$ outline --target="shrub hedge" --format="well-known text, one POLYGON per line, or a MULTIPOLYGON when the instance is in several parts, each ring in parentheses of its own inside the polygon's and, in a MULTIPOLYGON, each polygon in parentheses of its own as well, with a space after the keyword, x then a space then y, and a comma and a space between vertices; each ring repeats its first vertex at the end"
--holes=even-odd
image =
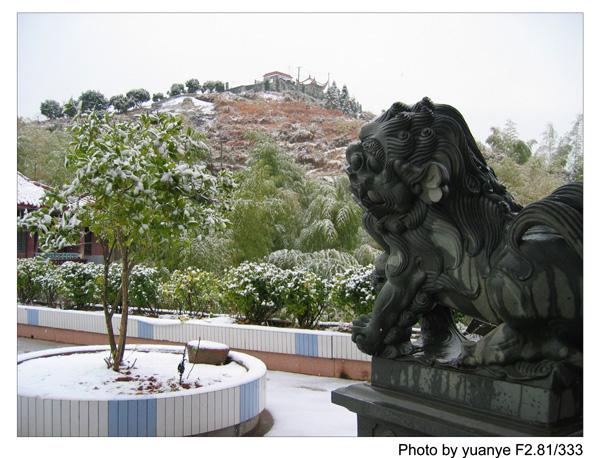
MULTIPOLYGON (((267 262, 245 262, 237 267, 228 269, 221 277, 192 267, 170 273, 151 267, 140 265, 135 266, 130 277, 129 292, 132 307, 154 311, 158 308, 196 316, 224 313, 234 314, 247 323, 264 324, 274 318, 290 320, 297 326, 304 328, 315 328, 321 320, 335 321, 348 320, 360 314, 368 313, 372 307, 375 294, 371 281, 372 267, 352 266, 330 278, 318 274, 306 267, 281 268, 267 262)), ((51 306, 58 305, 68 308, 79 308, 102 302, 103 270, 101 265, 67 262, 58 266, 40 258, 17 260, 17 287, 18 299, 24 303, 41 302, 51 306)), ((108 299, 111 304, 116 305, 120 283, 121 266, 116 263, 110 266, 108 284, 108 299)))

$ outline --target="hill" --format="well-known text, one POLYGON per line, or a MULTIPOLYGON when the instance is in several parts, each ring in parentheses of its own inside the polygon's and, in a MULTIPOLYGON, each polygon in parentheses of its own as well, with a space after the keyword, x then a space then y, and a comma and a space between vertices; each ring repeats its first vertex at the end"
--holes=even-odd
MULTIPOLYGON (((291 92, 251 92, 236 94, 231 92, 184 94, 172 97, 156 102, 149 102, 120 116, 133 117, 144 111, 165 111, 179 115, 190 125, 206 135, 212 166, 217 169, 222 168, 237 170, 245 168, 252 142, 248 134, 255 132, 266 134, 273 138, 281 149, 305 167, 309 176, 326 178, 341 175, 344 169, 346 145, 357 139, 360 126, 373 115, 365 112, 360 119, 345 115, 342 111, 326 108, 323 101, 307 95, 291 92)), ((19 120, 18 127, 20 140, 18 169, 27 176, 53 184, 60 180, 49 175, 45 162, 51 158, 60 170, 62 148, 66 147, 67 137, 65 131, 71 121, 64 118, 59 120, 37 121, 19 120)), ((58 170, 58 175, 62 180, 64 173, 58 170)))
POLYGON ((241 95, 226 92, 221 94, 183 95, 153 104, 151 108, 161 111, 168 111, 181 115, 197 129, 206 135, 214 166, 218 168, 222 166, 233 170, 245 167, 251 142, 248 136, 249 132, 259 132, 271 136, 278 144, 282 150, 289 154, 299 163, 305 165, 309 175, 325 177, 342 174, 345 160, 344 153, 347 145, 356 140, 360 126, 366 121, 348 116, 340 111, 325 108, 321 102, 308 96, 294 93, 286 93, 264 92, 241 95))

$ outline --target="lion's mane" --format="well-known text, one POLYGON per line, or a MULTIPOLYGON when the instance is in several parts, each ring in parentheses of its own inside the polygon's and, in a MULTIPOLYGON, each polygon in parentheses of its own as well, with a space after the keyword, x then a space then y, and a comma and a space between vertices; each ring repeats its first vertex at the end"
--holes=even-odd
MULTIPOLYGON (((437 213, 437 221, 444 222, 447 231, 454 233, 455 242, 460 245, 457 251, 462 253, 464 249, 468 255, 475 256, 485 249, 486 260, 500 243, 505 226, 521 208, 498 180, 494 172, 487 164, 461 114, 451 106, 432 103, 427 97, 412 106, 398 102, 376 119, 362 128, 360 134, 363 148, 380 159, 391 173, 397 160, 410 166, 404 168, 402 179, 412 189, 421 181, 431 163, 441 164, 447 172, 444 185, 444 200, 431 208, 418 201, 412 211, 403 218, 407 229, 417 229, 419 223, 423 221, 425 212, 432 211, 437 213)), ((398 241, 402 251, 407 251, 403 259, 408 259, 408 244, 415 243, 420 251, 430 252, 433 257, 438 257, 427 233, 420 235, 417 230, 403 237, 414 240, 398 241)), ((367 217, 366 224, 374 225, 367 217)))

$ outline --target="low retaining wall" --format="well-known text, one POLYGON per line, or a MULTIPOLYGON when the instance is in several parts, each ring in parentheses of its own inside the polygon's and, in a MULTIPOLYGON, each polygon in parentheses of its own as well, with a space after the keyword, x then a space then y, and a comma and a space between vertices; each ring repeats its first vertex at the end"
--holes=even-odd
MULTIPOLYGON (((164 319, 130 316, 128 320, 128 343, 148 343, 179 344, 198 339, 215 341, 225 343, 231 348, 257 357, 263 361, 269 369, 315 375, 346 378, 356 380, 368 380, 370 376, 370 356, 361 353, 351 340, 350 334, 330 331, 318 331, 260 326, 229 324, 216 324, 195 320, 176 322, 164 319)), ((103 313, 54 309, 43 307, 18 305, 18 336, 75 344, 104 344, 106 339, 103 313)), ((120 314, 113 316, 113 327, 117 333, 120 325, 120 314)))
MULTIPOLYGON (((265 407, 266 369, 262 362, 243 354, 230 351, 230 357, 247 367, 249 373, 242 378, 207 389, 139 396, 128 396, 124 399, 106 400, 70 399, 46 396, 17 396, 17 436, 75 436, 79 437, 102 436, 108 437, 145 436, 236 435, 242 435, 256 425, 260 413, 265 407)), ((18 363, 37 358, 62 354, 64 348, 23 354, 18 359, 18 363)), ((69 353, 94 349, 107 349, 107 346, 68 348, 69 353)))

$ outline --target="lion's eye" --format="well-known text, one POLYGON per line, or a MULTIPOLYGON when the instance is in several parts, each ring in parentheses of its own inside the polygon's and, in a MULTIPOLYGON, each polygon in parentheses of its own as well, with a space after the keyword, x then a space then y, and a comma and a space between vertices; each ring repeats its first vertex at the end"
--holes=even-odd
POLYGON ((363 158, 361 154, 357 153, 352 155, 350 160, 350 164, 353 170, 358 171, 356 170, 360 170, 363 164, 363 158))
POLYGON ((373 172, 378 173, 382 170, 382 166, 380 162, 374 157, 369 157, 368 162, 369 167, 373 172))

